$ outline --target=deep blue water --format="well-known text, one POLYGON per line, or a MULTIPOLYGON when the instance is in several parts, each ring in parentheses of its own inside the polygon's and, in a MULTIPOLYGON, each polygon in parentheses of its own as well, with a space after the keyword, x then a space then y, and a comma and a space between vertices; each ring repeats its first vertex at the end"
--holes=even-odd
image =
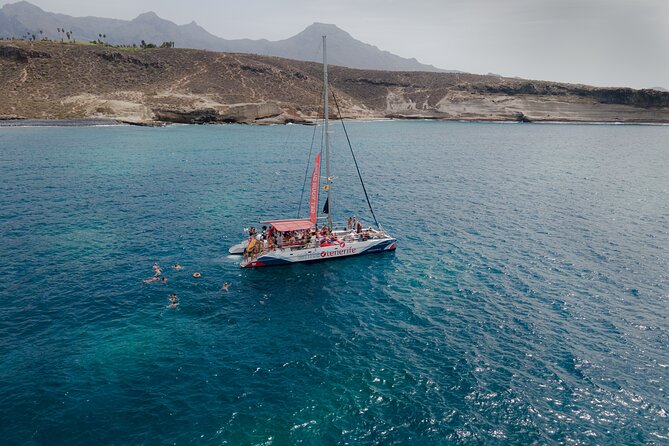
MULTIPOLYGON (((315 264, 242 271, 226 249, 242 237, 241 229, 264 217, 295 217, 313 128, 298 126, 175 126, 159 128, 0 128, 0 437, 3 444, 508 444, 668 444, 669 424, 669 127, 590 125, 517 125, 420 122, 349 123, 349 129, 379 220, 399 242, 397 252, 315 264), (155 261, 163 267, 168 284, 144 284, 155 261), (181 299, 178 309, 165 308, 172 291, 181 299), (177 261, 186 267, 182 272, 169 268, 177 261), (229 292, 220 291, 224 281, 232 282, 229 292)), ((363 196, 337 130, 334 201, 340 220, 353 213, 367 218, 363 196)))

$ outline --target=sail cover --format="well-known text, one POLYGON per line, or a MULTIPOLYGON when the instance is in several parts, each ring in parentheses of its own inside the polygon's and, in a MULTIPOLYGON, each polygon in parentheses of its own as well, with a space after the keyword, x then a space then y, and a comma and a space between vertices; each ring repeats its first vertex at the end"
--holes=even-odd
POLYGON ((320 169, 321 153, 319 152, 315 158, 314 163, 314 169, 312 173, 311 183, 310 198, 310 220, 312 224, 316 224, 317 220, 318 206, 319 180, 320 169))

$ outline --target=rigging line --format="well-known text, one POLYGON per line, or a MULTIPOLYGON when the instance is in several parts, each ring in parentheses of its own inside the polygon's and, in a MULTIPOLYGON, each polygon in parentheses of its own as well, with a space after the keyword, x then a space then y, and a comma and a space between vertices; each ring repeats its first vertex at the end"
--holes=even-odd
MULTIPOLYGON (((324 113, 322 118, 321 133, 321 152, 325 144, 325 139, 326 135, 325 132, 324 117, 324 113)), ((319 173, 319 191, 320 189, 320 184, 322 181, 323 176, 322 175, 322 170, 324 166, 324 162, 320 164, 319 173)), ((320 208, 321 210, 319 203, 317 203, 317 208, 318 212, 317 214, 317 218, 318 220, 318 215, 321 213, 320 208)), ((322 88, 321 93, 321 99, 324 95, 324 91, 322 88)), ((319 201, 320 199, 320 193, 319 195, 319 201)))
POLYGON ((309 168, 314 144, 317 127, 318 126, 314 126, 314 130, 312 136, 309 154, 307 160, 302 190, 297 213, 296 218, 300 218, 301 207, 303 202, 304 193, 305 191, 309 168))
POLYGON ((346 128, 344 122, 337 99, 333 88, 332 90, 332 94, 335 104, 337 108, 338 115, 342 125, 354 162, 365 196, 369 209, 373 217, 374 221, 379 229, 381 228, 380 224, 379 224, 374 212, 359 168, 346 128))
MULTIPOLYGON (((298 204, 298 209, 297 213, 296 218, 300 218, 301 206, 302 206, 305 189, 308 176, 308 172, 311 160, 311 156, 315 139, 316 132, 318 125, 317 121, 314 127, 314 131, 312 135, 312 139, 310 147, 309 156, 308 156, 305 170, 305 174, 304 179, 300 200, 298 204)), ((320 94, 321 99, 317 108, 320 109, 322 102, 322 88, 321 91, 321 96, 320 94)), ((318 120, 318 115, 316 119, 318 120)))

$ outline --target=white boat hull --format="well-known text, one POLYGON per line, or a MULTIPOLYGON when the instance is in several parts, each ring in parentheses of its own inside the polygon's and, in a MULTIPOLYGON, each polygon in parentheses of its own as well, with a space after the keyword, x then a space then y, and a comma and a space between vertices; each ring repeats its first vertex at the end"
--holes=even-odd
POLYGON ((243 254, 245 250, 248 245, 248 239, 229 248, 229 253, 235 255, 239 255, 243 254))
POLYGON ((342 242, 329 246, 324 246, 294 249, 287 248, 275 250, 263 253, 256 258, 241 262, 241 266, 246 268, 285 265, 295 263, 299 263, 321 261, 372 253, 388 251, 392 251, 396 249, 396 239, 389 237, 384 238, 361 241, 342 242))

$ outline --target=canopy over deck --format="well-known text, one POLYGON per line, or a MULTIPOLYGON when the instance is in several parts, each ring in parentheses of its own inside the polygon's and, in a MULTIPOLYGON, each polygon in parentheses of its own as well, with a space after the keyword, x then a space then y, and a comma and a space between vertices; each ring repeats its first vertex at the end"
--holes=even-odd
POLYGON ((280 232, 285 232, 290 231, 310 229, 314 224, 310 220, 306 219, 291 219, 287 220, 282 220, 270 221, 262 222, 268 224, 272 226, 276 230, 280 232))

